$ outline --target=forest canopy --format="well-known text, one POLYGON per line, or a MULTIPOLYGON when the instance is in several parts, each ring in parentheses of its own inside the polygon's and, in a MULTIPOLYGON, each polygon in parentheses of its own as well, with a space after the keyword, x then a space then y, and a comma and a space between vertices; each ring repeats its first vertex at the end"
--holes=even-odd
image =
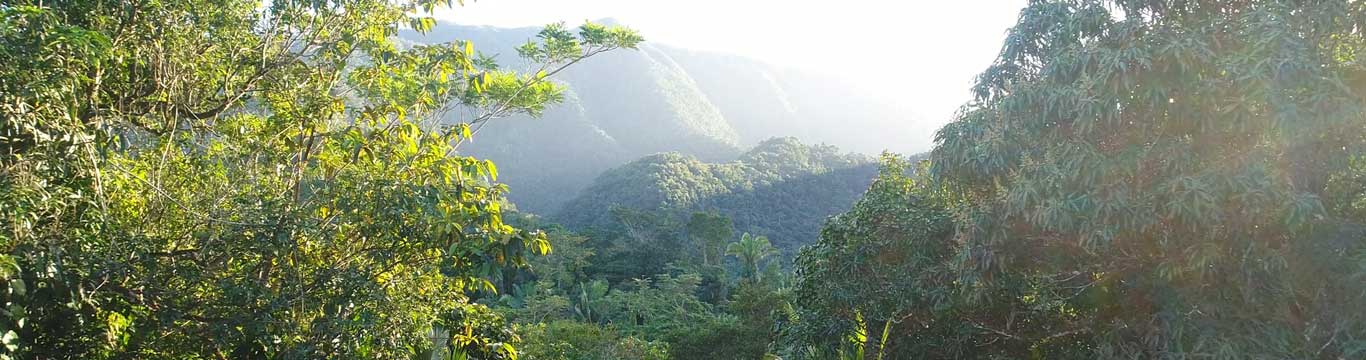
POLYGON ((482 358, 514 358, 513 335, 485 308, 473 305, 468 292, 493 287, 498 267, 524 265, 527 256, 551 251, 543 233, 514 228, 502 221, 503 194, 494 163, 460 155, 458 149, 489 122, 513 114, 535 115, 561 99, 561 87, 546 79, 573 63, 606 51, 634 47, 642 39, 631 30, 588 23, 575 29, 551 24, 518 51, 534 67, 528 72, 505 71, 466 41, 399 48, 392 38, 402 27, 427 32, 435 21, 421 15, 449 1, 279 1, 136 1, 11 2, 0 6, 0 152, 0 237, 4 311, 0 315, 3 358, 402 358, 425 352, 467 353, 482 358), (436 115, 450 110, 469 114, 458 122, 435 123, 436 115))

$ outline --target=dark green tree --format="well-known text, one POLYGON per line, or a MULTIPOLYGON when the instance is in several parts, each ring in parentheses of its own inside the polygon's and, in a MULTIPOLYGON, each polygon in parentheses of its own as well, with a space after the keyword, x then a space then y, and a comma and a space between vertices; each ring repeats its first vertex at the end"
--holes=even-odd
POLYGON ((715 212, 695 212, 690 216, 687 226, 687 232, 690 239, 697 244, 702 260, 702 265, 717 265, 722 264, 723 247, 734 235, 734 228, 730 219, 715 212))
POLYGON ((976 80, 975 100, 939 132, 932 156, 934 176, 966 199, 957 229, 964 275, 957 280, 986 308, 1000 307, 1027 312, 1046 307, 1061 310, 1065 321, 1053 325, 1022 324, 1009 317, 984 318, 973 323, 1011 347, 1071 340, 1091 358, 1358 358, 1366 354, 1365 268, 1366 244, 1360 212, 1360 166, 1348 166, 1361 160, 1366 144, 1366 3, 1355 1, 1197 1, 1069 0, 1029 2, 995 62, 976 80), (1012 289, 1030 289, 1016 296, 991 296, 1012 289))
POLYGON ((823 228, 821 238, 814 244, 803 249, 795 263, 796 279, 794 302, 800 323, 789 333, 797 345, 809 347, 821 356, 832 356, 841 349, 856 348, 870 360, 886 353, 893 358, 926 357, 936 347, 944 345, 916 337, 945 325, 937 323, 937 311, 953 290, 950 286, 953 222, 945 202, 932 196, 909 176, 910 163, 893 155, 884 155, 881 172, 870 188, 851 210, 830 219, 823 228), (882 342, 881 331, 889 326, 891 331, 887 343, 882 342), (848 344, 849 339, 861 339, 859 343, 848 344))

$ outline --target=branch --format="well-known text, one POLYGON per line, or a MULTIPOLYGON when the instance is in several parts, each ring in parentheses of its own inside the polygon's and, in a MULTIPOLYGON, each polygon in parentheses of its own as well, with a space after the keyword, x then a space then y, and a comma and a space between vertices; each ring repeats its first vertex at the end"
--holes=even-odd
MULTIPOLYGON (((468 124, 476 126, 471 133, 471 137, 478 134, 487 122, 495 118, 500 117, 507 112, 512 101, 525 90, 557 74, 571 66, 581 61, 590 57, 601 53, 619 48, 616 46, 606 46, 599 48, 589 48, 582 54, 569 61, 562 64, 550 71, 546 72, 544 76, 534 76, 548 68, 550 64, 547 64, 533 73, 533 78, 521 86, 509 97, 503 101, 492 110, 471 120, 468 124)), ((460 139, 456 144, 452 146, 452 150, 457 148, 467 139, 460 139)))
POLYGON ((209 215, 197 212, 170 195, 158 187, 118 166, 112 166, 110 167, 121 172, 128 176, 137 180, 157 194, 179 207, 187 213, 195 216, 207 221, 244 226, 255 226, 259 227, 268 225, 260 224, 252 224, 216 218, 209 215))

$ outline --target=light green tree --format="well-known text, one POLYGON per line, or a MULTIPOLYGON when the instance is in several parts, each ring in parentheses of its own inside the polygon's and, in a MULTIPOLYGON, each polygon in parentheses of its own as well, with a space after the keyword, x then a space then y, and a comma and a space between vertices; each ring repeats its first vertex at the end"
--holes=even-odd
POLYGON ((726 255, 736 257, 740 262, 744 277, 752 280, 756 282, 760 281, 761 272, 760 268, 762 261, 772 255, 777 254, 778 250, 771 245, 767 237, 761 235, 753 236, 748 233, 743 233, 739 241, 728 244, 725 251, 726 255))
MULTIPOLYGON (((458 148, 488 123, 512 114, 536 115, 561 98, 562 89, 546 78, 585 58, 612 49, 634 47, 641 39, 630 30, 587 24, 575 30, 552 24, 518 52, 536 66, 527 74, 503 70, 467 42, 402 47, 393 40, 401 29, 428 32, 436 21, 423 15, 450 2, 433 0, 259 1, 231 0, 151 1, 19 1, 0 5, 0 117, 0 280, 4 284, 0 358, 404 358, 430 349, 432 329, 497 329, 496 319, 468 307, 467 290, 490 290, 502 266, 524 264, 526 256, 550 251, 543 234, 514 228, 502 222, 505 191, 491 162, 460 155, 458 148), (443 112, 466 114, 457 124, 432 122, 443 112)), ((449 332, 448 350, 484 358, 512 357, 515 336, 499 330, 449 332)))

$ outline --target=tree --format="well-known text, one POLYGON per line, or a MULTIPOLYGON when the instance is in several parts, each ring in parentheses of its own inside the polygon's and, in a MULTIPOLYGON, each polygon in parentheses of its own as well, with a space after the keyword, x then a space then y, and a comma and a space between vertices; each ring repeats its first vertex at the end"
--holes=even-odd
MULTIPOLYGON (((427 32, 435 20, 419 15, 447 2, 370 0, 342 1, 20 1, 0 5, 0 110, 0 277, 3 282, 2 358, 274 358, 279 357, 402 358, 428 349, 433 328, 491 328, 486 317, 469 317, 467 291, 491 288, 502 265, 524 265, 526 256, 550 251, 543 235, 502 223, 505 187, 497 184, 497 168, 490 162, 458 155, 460 146, 491 121, 513 114, 535 115, 560 99, 561 89, 546 78, 590 56, 613 49, 634 47, 641 39, 632 31, 586 23, 575 32, 560 25, 549 26, 518 52, 534 66, 525 73, 503 70, 467 42, 400 48, 392 39, 401 27, 427 32), (457 123, 437 124, 430 120, 449 110, 469 115, 457 123)), ((504 336, 447 340, 447 344, 484 344, 501 356, 512 356, 504 336)))
POLYGON ((966 354, 952 354, 947 342, 929 335, 957 327, 958 321, 941 321, 943 306, 953 292, 951 266, 953 222, 946 202, 910 176, 911 164, 896 155, 883 154, 881 172, 863 197, 850 210, 827 221, 819 241, 801 251, 795 262, 796 281, 794 303, 800 321, 789 335, 797 346, 811 348, 819 357, 827 357, 852 346, 868 360, 884 356, 891 358, 961 357, 966 354), (889 337, 881 336, 885 328, 889 337))
POLYGON ((976 322, 982 332, 998 334, 1007 347, 1070 341, 1089 358, 1355 358, 1366 350, 1363 284, 1366 239, 1349 190, 1330 191, 1332 184, 1348 186, 1361 170, 1347 165, 1362 158, 1366 144, 1366 20, 1366 3, 1355 1, 1256 1, 1220 2, 1100 0, 1031 1, 1012 30, 997 60, 976 80, 975 99, 938 133, 932 157, 934 177, 966 198, 957 234, 964 267, 960 281, 983 305, 1035 313, 1043 306, 1066 310, 1045 331, 1027 335, 1027 328, 1000 316, 976 322), (1015 296, 990 296, 1004 289, 1030 289, 1015 296))
POLYGON ((777 249, 773 247, 765 236, 760 235, 756 236, 752 236, 748 233, 744 233, 739 241, 728 244, 726 248, 726 255, 735 257, 740 261, 744 274, 743 276, 756 282, 760 281, 760 265, 763 260, 769 256, 777 254, 777 249))
POLYGON ((644 211, 621 207, 612 209, 611 214, 615 221, 611 228, 601 229, 588 233, 595 249, 595 255, 590 259, 592 263, 588 271, 603 277, 613 284, 617 284, 665 272, 674 264, 688 258, 692 255, 684 251, 685 241, 683 235, 684 225, 679 219, 657 211, 644 211))
POLYGON ((703 265, 716 265, 721 264, 721 253, 723 244, 733 237, 734 230, 731 219, 714 212, 693 212, 687 224, 687 231, 690 238, 699 245, 703 265))

